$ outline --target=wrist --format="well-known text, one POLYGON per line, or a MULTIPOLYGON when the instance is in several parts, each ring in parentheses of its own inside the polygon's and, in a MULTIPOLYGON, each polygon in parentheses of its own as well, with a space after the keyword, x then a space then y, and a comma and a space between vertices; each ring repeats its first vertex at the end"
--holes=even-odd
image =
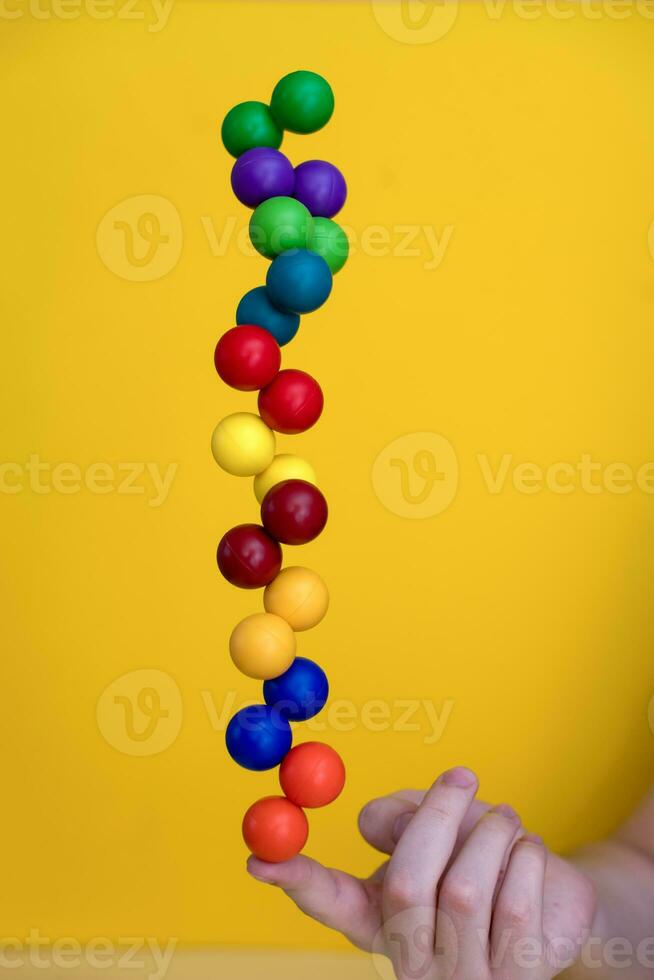
POLYGON ((654 933, 654 921, 650 910, 654 907, 654 863, 630 844, 617 837, 613 837, 585 849, 572 857, 572 861, 592 883, 595 889, 596 907, 592 925, 577 961, 564 975, 567 980, 581 980, 592 977, 596 980, 609 980, 618 976, 625 980, 636 980, 652 976, 652 964, 645 965, 640 954, 643 946, 654 933))

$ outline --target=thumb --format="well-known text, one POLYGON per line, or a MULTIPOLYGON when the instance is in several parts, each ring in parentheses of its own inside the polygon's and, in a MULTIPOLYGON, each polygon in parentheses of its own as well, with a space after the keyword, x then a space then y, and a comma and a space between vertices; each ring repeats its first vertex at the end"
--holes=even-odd
POLYGON ((287 862, 269 864, 252 856, 248 859, 247 870, 252 877, 261 882, 279 887, 307 915, 328 927, 343 933, 356 945, 363 949, 369 950, 375 935, 381 927, 381 916, 378 904, 373 902, 367 883, 342 871, 325 867, 302 854, 287 862))

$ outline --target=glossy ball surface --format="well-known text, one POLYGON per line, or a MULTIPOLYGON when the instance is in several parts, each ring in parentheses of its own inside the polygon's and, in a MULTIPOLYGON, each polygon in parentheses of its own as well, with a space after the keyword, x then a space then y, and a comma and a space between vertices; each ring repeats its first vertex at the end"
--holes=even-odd
POLYGON ((268 258, 272 259, 288 249, 306 249, 311 241, 313 229, 313 219, 308 209, 299 201, 292 197, 281 196, 271 198, 265 201, 254 210, 249 223, 249 233, 252 244, 259 253, 268 258))
POLYGON ((309 250, 301 249, 295 249, 283 252, 274 259, 269 267, 266 279, 266 285, 270 299, 274 305, 283 310, 298 314, 311 312, 320 307, 329 297, 332 287, 332 274, 326 261, 319 255, 309 250))
POLYGON ((331 163, 321 160, 309 160, 298 165, 295 170, 295 189, 294 196, 305 205, 311 215, 330 218, 337 214, 344 205, 347 195, 347 188, 345 180, 340 170, 331 163))
POLYGON ((258 408, 262 419, 270 428, 285 434, 297 434, 305 431, 315 424, 321 415, 324 404, 324 397, 319 384, 311 375, 296 369, 287 369, 279 372, 270 384, 260 391, 258 399, 258 408))
POLYGON ((292 746, 292 733, 289 723, 277 710, 265 705, 258 704, 245 707, 235 714, 229 722, 226 733, 226 741, 227 749, 232 759, 244 768, 254 771, 264 771, 278 766, 292 746))
POLYGON ((277 863, 289 860, 298 854, 305 845, 308 838, 309 828, 306 816, 300 808, 283 797, 267 797, 258 801, 249 808, 243 820, 242 831, 245 843, 254 856, 269 863, 277 863))
POLYGON ((231 155, 238 157, 247 151, 257 147, 267 147, 278 148, 281 144, 283 136, 282 130, 274 118, 269 106, 259 101, 247 101, 234 106, 226 115, 222 124, 221 135, 224 146, 231 155))
POLYGON ((271 382, 279 371, 281 360, 281 351, 273 336, 266 329, 253 325, 243 325, 228 330, 218 341, 214 354, 214 363, 218 374, 225 383, 238 390, 245 391, 258 390, 271 382))
POLYGON ((212 453, 217 464, 228 473, 237 476, 253 476, 267 468, 273 460, 275 449, 275 437, 272 431, 260 417, 252 413, 240 412, 227 416, 218 423, 213 432, 211 442, 212 453))
POLYGON ((286 156, 277 150, 267 146, 258 146, 243 153, 234 163, 231 174, 231 184, 234 194, 240 202, 249 207, 254 208, 269 198, 282 195, 293 196, 295 184, 295 173, 292 165, 286 156))
POLYGON ((291 454, 277 454, 269 466, 254 478, 254 490, 257 501, 261 504, 267 492, 275 485, 285 480, 292 479, 299 479, 317 485, 316 473, 310 463, 301 457, 291 454))
POLYGON ((266 681, 263 686, 264 698, 268 705, 276 708, 290 721, 305 721, 315 716, 324 706, 329 696, 329 686, 325 673, 317 664, 306 658, 297 657, 285 673, 274 679, 266 681))
POLYGON ((233 629, 229 643, 230 654, 236 667, 247 676, 255 679, 266 680, 276 677, 288 670, 295 658, 296 642, 294 633, 289 624, 282 618, 269 612, 252 614, 243 620, 233 629))
POLYGON ((298 330, 300 323, 300 317, 295 313, 282 311, 274 305, 264 285, 253 289, 246 293, 239 302, 236 313, 236 324, 255 324, 270 332, 279 345, 283 346, 293 339, 298 330))
POLYGON ((301 480, 287 480, 275 486, 266 494, 261 507, 262 523, 271 536, 282 543, 297 545, 308 543, 320 534, 326 524, 328 513, 326 500, 320 491, 313 485, 301 480))
POLYGON ((279 776, 282 789, 287 798, 298 806, 313 808, 322 807, 334 801, 340 794, 344 786, 346 773, 341 757, 328 745, 316 742, 308 742, 297 746, 289 752, 282 763, 279 776))
POLYGON ((323 127, 329 120, 334 110, 334 95, 329 83, 321 76, 311 71, 302 70, 291 73, 282 78, 276 85, 271 98, 271 111, 280 128, 293 132, 306 134, 314 132, 323 127))
POLYGON ((314 229, 310 249, 321 256, 327 263, 333 276, 341 269, 347 260, 349 252, 349 241, 343 229, 329 218, 316 217, 314 221, 314 229))
POLYGON ((232 528, 223 535, 217 550, 217 561, 220 572, 232 584, 240 588, 251 589, 264 587, 272 581, 280 571, 282 560, 282 551, 277 541, 270 537, 262 526, 255 524, 241 524, 232 528))
POLYGON ((329 604, 329 592, 322 578, 313 570, 298 566, 290 566, 283 569, 265 589, 263 598, 265 609, 285 620, 294 631, 303 631, 314 627, 325 617, 329 604))

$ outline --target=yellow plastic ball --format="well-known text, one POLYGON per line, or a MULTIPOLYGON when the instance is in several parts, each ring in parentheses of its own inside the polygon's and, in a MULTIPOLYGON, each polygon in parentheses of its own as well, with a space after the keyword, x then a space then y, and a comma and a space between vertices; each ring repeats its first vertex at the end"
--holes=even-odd
POLYGON ((325 583, 317 573, 307 568, 296 566, 291 566, 283 569, 264 590, 264 604, 266 611, 284 619, 294 631, 304 631, 318 624, 326 614, 329 603, 329 594, 325 583))
POLYGON ((213 431, 211 443, 212 453, 218 465, 229 473, 236 476, 252 476, 266 469, 273 460, 275 448, 275 435, 259 416, 251 413, 239 412, 228 416, 221 420, 213 431))
POLYGON ((276 484, 289 479, 300 479, 317 486, 317 479, 313 467, 304 459, 292 454, 278 454, 273 458, 271 463, 263 472, 259 472, 254 481, 254 490, 257 500, 261 503, 269 490, 276 484))
POLYGON ((231 635, 229 644, 231 657, 236 667, 248 677, 263 680, 275 678, 286 671, 292 665, 296 651, 296 640, 290 625, 283 619, 276 615, 267 612, 253 614, 242 620, 234 629, 231 635))

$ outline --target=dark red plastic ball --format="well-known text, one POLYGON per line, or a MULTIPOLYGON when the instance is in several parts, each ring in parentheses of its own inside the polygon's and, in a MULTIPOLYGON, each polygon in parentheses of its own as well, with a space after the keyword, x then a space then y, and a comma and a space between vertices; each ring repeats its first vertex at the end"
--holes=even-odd
POLYGON ((307 819, 302 809, 283 797, 266 797, 253 804, 245 814, 242 827, 244 840, 251 852, 259 859, 271 863, 277 863, 289 860, 301 851, 307 841, 309 830, 307 819))
POLYGON ((322 412, 324 403, 323 393, 317 381, 307 373, 296 369, 287 369, 279 372, 272 382, 260 391, 258 402, 259 413, 269 427, 283 434, 297 434, 305 431, 316 423, 322 412))
POLYGON ((339 754, 332 748, 324 743, 314 742, 306 742, 291 749, 282 762, 279 773, 280 785, 286 797, 298 806, 310 808, 325 806, 334 801, 340 794, 344 786, 346 774, 345 767, 339 754))
POLYGON ((217 550, 217 563, 222 574, 233 585, 248 589, 264 587, 275 578, 281 568, 282 554, 279 543, 270 536, 262 526, 254 524, 242 524, 232 528, 222 537, 217 550))
POLYGON ((278 373, 281 362, 281 351, 274 337, 262 327, 253 325, 240 325, 227 331, 219 340, 214 353, 214 361, 217 372, 223 381, 230 386, 241 391, 253 391, 262 388, 270 383, 278 373))
POLYGON ((328 511, 326 500, 318 488, 306 481, 290 479, 277 484, 270 489, 264 498, 261 508, 262 523, 271 536, 282 543, 296 545, 307 543, 317 537, 323 529, 327 521, 328 511))

